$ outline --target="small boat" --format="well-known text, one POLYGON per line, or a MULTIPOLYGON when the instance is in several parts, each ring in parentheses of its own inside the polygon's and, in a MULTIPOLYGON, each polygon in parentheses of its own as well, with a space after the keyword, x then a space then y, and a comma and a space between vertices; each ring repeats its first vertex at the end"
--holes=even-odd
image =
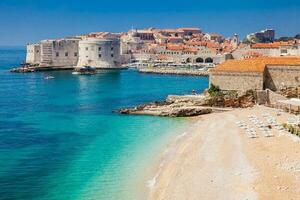
POLYGON ((75 68, 73 72, 72 73, 72 74, 85 75, 92 75, 96 74, 96 69, 94 67, 88 66, 82 66, 84 67, 76 68, 75 68))
POLYGON ((54 79, 55 77, 47 75, 47 76, 44 77, 45 80, 54 79))
POLYGON ((20 67, 16 68, 12 68, 10 71, 10 72, 19 73, 25 73, 34 72, 35 71, 34 68, 24 67, 20 67))

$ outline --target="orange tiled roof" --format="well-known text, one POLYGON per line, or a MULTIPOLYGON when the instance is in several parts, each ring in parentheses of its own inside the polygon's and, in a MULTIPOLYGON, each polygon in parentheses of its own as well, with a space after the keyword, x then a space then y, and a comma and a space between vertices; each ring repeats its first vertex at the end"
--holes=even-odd
POLYGON ((199 52, 198 51, 198 49, 196 48, 186 48, 182 51, 186 52, 195 53, 199 52))
POLYGON ((251 45, 251 48, 256 49, 276 49, 280 47, 282 45, 288 45, 288 42, 275 42, 271 43, 259 43, 251 45))
POLYGON ((216 48, 220 47, 220 45, 216 43, 208 41, 187 41, 186 43, 187 45, 196 46, 205 46, 211 48, 216 48))
POLYGON ((167 50, 180 51, 184 50, 184 46, 182 45, 172 45, 168 44, 167 46, 166 44, 167 50))
POLYGON ((206 42, 200 41, 187 41, 186 43, 187 45, 196 46, 206 46, 206 42))
POLYGON ((167 37, 168 40, 184 40, 180 37, 167 37))
POLYGON ((259 56, 263 56, 263 54, 253 51, 248 51, 242 55, 249 56, 253 56, 258 57, 259 56))
POLYGON ((178 31, 174 29, 162 29, 161 32, 172 33, 176 33, 178 31))
POLYGON ((221 46, 217 44, 212 42, 207 42, 206 45, 207 47, 212 48, 217 48, 221 46))
POLYGON ((267 65, 299 65, 300 67, 300 57, 256 57, 258 58, 253 58, 241 60, 228 60, 212 69, 211 71, 220 72, 258 72, 262 73, 267 65))

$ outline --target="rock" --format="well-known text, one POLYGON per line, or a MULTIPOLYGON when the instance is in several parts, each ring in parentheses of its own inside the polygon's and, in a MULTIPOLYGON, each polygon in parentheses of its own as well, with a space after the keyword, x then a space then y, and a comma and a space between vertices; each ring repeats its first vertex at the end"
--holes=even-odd
POLYGON ((135 108, 130 109, 126 109, 128 108, 118 110, 118 113, 122 114, 126 114, 147 115, 162 116, 167 117, 188 117, 195 116, 212 113, 212 109, 211 108, 201 107, 197 107, 193 106, 193 107, 188 106, 184 106, 174 107, 166 105, 162 105, 164 106, 139 106, 135 108))
MULTIPOLYGON (((182 108, 172 109, 168 114, 167 112, 167 116, 174 117, 188 117, 201 115, 206 114, 208 114, 212 112, 212 109, 208 108, 204 108, 198 107, 200 108, 194 107, 184 107, 186 108, 182 108)), ((164 115, 165 117, 165 114, 164 115)))
POLYGON ((227 95, 225 99, 223 95, 212 97, 208 95, 184 95, 180 96, 176 95, 169 95, 165 101, 159 102, 157 101, 146 104, 139 105, 133 108, 129 108, 121 109, 118 112, 121 114, 151 115, 158 116, 181 117, 188 117, 195 116, 212 113, 213 112, 223 112, 227 110, 231 107, 245 107, 252 106, 254 103, 253 98, 247 94, 243 96, 239 97, 230 93, 230 95, 227 95))
POLYGON ((120 109, 118 112, 121 114, 130 114, 130 109, 120 109))
POLYGON ((167 100, 166 98, 166 103, 174 104, 175 102, 176 104, 183 103, 190 103, 192 105, 197 105, 202 106, 206 105, 206 96, 202 95, 185 95, 181 96, 177 95, 168 95, 167 100))

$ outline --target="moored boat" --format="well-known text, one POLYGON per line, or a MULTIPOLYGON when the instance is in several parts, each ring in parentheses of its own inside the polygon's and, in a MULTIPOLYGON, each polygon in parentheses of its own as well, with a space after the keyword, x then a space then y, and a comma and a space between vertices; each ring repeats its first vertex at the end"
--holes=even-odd
POLYGON ((72 74, 87 75, 91 75, 96 74, 96 69, 94 67, 88 66, 85 66, 81 67, 75 68, 73 72, 72 73, 72 74))
POLYGON ((48 75, 44 77, 45 80, 54 79, 56 77, 48 75))

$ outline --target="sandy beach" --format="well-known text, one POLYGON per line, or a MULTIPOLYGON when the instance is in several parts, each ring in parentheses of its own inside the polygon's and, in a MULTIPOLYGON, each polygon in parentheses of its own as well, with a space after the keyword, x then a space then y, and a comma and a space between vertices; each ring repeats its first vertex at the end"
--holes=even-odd
POLYGON ((162 162, 157 168, 157 173, 152 181, 148 200, 199 200, 210 199, 238 200, 245 199, 251 200, 258 199, 270 199, 274 200, 291 199, 300 199, 300 140, 299 138, 284 131, 283 132, 273 128, 272 133, 275 137, 266 137, 257 129, 257 138, 249 138, 246 134, 244 130, 237 126, 236 121, 243 121, 252 127, 256 127, 249 119, 249 115, 256 115, 262 122, 266 119, 262 116, 267 113, 274 117, 278 123, 282 123, 291 117, 296 117, 286 113, 282 113, 278 116, 277 110, 261 106, 256 106, 253 108, 243 109, 239 109, 227 112, 210 114, 196 118, 197 120, 194 125, 188 131, 177 138, 169 147, 162 157, 162 162))

